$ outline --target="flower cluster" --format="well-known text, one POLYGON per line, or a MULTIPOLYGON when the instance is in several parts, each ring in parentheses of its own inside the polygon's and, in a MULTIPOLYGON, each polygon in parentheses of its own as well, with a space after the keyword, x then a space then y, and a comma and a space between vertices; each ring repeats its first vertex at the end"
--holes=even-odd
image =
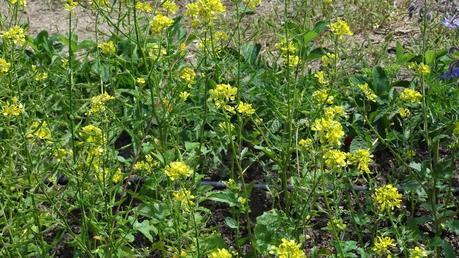
POLYGON ((178 11, 178 7, 176 3, 170 0, 166 0, 162 5, 162 8, 167 11, 166 12, 174 14, 178 11))
POLYGON ((8 0, 11 4, 15 5, 16 4, 21 7, 26 7, 27 5, 27 0, 8 0))
POLYGON ((411 115, 411 113, 409 109, 404 107, 400 107, 398 113, 399 113, 401 118, 405 118, 411 115))
POLYGON ((427 75, 431 73, 431 68, 427 65, 423 63, 418 63, 420 64, 414 63, 410 63, 407 67, 413 70, 419 74, 423 75, 427 75))
POLYGON ((330 24, 329 27, 332 33, 337 36, 340 37, 344 35, 353 35, 353 33, 350 29, 349 25, 344 20, 340 19, 337 20, 337 21, 330 24))
POLYGON ((154 160, 152 156, 149 154, 147 154, 144 161, 137 161, 134 165, 134 170, 139 171, 145 171, 148 173, 152 172, 153 168, 157 166, 157 164, 154 160))
POLYGON ((372 160, 373 156, 368 149, 358 149, 348 154, 348 160, 349 164, 351 164, 355 165, 360 172, 371 173, 371 172, 368 165, 374 161, 372 160))
POLYGON ((400 94, 400 100, 407 103, 417 104, 421 102, 422 96, 422 94, 415 90, 409 88, 405 88, 400 94))
POLYGON ((325 72, 321 71, 316 71, 318 72, 315 72, 314 76, 317 80, 320 83, 318 84, 325 85, 329 83, 329 82, 326 78, 325 72))
POLYGON ((255 109, 253 108, 251 104, 240 101, 237 107, 237 111, 241 114, 247 116, 249 116, 255 113, 255 109))
POLYGON ((31 138, 29 139, 36 138, 42 140, 50 140, 51 138, 51 132, 46 121, 34 121, 30 127, 27 134, 27 138, 31 138))
POLYGON ((335 63, 338 58, 336 54, 332 53, 327 53, 321 57, 322 64, 325 66, 331 66, 335 63))
POLYGON ((344 133, 342 125, 337 121, 327 118, 320 118, 315 120, 313 124, 311 130, 316 131, 318 136, 321 143, 333 145, 337 145, 337 146, 341 145, 341 140, 344 135, 344 133))
POLYGON ((122 180, 123 176, 123 174, 121 170, 121 168, 114 169, 102 168, 96 168, 95 171, 96 178, 101 182, 106 182, 109 180, 111 180, 114 184, 118 183, 122 180))
POLYGON ((309 138, 305 138, 307 139, 303 139, 299 140, 298 145, 303 148, 306 149, 312 146, 313 140, 309 138))
POLYGON ((151 31, 155 33, 160 33, 166 29, 173 24, 173 20, 167 16, 163 15, 162 13, 158 13, 153 19, 151 22, 151 31))
POLYGON ((195 83, 196 74, 193 69, 189 67, 186 67, 181 70, 180 78, 184 81, 189 85, 191 85, 195 83))
POLYGON ((91 98, 91 105, 90 109, 87 114, 90 115, 92 115, 104 112, 106 109, 106 103, 109 101, 115 99, 113 98, 115 97, 111 96, 105 92, 105 93, 95 96, 91 98))
POLYGON ((104 143, 104 139, 102 130, 98 127, 94 125, 87 125, 82 128, 80 134, 83 139, 88 143, 97 144, 97 145, 101 145, 104 143))
POLYGON ((15 26, 2 33, 2 36, 3 40, 13 42, 16 46, 20 46, 24 45, 25 41, 25 33, 23 28, 19 26, 15 26))
POLYGON ((8 73, 9 70, 11 66, 11 64, 4 59, 2 58, 0 58, 0 75, 2 75, 8 73))
POLYGON ((323 156, 323 157, 325 161, 326 168, 338 170, 347 166, 347 160, 346 162, 347 157, 346 153, 339 150, 332 149, 326 151, 323 156))
POLYGON ((232 255, 227 249, 223 248, 218 248, 218 249, 212 252, 208 255, 208 258, 231 258, 232 256, 232 255))
POLYGON ((366 83, 362 83, 364 84, 358 84, 357 86, 367 99, 372 102, 376 102, 377 97, 373 90, 369 88, 368 84, 366 83))
POLYGON ((393 239, 389 237, 387 237, 377 236, 375 240, 374 241, 374 245, 372 249, 375 252, 379 255, 381 256, 386 254, 390 254, 390 248, 394 248, 396 246, 393 239))
POLYGON ((196 0, 195 2, 187 4, 185 14, 186 16, 190 17, 193 26, 197 26, 204 25, 212 26, 214 21, 218 16, 226 11, 225 7, 220 0, 196 0))
POLYGON ((285 63, 292 67, 297 66, 300 60, 300 59, 296 52, 297 52, 297 48, 293 42, 292 40, 283 38, 279 42, 275 44, 275 46, 279 51, 281 55, 282 59, 284 59, 284 63, 285 63))
POLYGON ((343 107, 335 105, 335 106, 326 107, 324 110, 324 117, 328 119, 333 119, 339 117, 346 117, 346 113, 343 107))
POLYGON ((409 258, 421 258, 428 257, 429 254, 430 253, 423 248, 418 246, 414 247, 416 248, 410 249, 409 248, 410 253, 409 254, 409 258))
POLYGON ((181 178, 185 178, 191 175, 192 175, 193 171, 192 170, 188 165, 183 162, 179 161, 174 161, 176 162, 171 162, 165 169, 165 174, 169 177, 171 181, 174 181, 181 178))
POLYGON ((274 247, 272 251, 278 258, 306 258, 306 256, 302 250, 301 249, 301 244, 297 244, 294 240, 290 240, 283 238, 282 237, 281 242, 281 243, 278 247, 274 247))
POLYGON ((188 190, 183 189, 181 190, 175 191, 173 194, 175 200, 181 204, 181 208, 187 211, 190 210, 188 209, 194 205, 193 199, 194 201, 195 197, 195 196, 191 194, 192 193, 188 190))
POLYGON ((147 13, 151 13, 152 11, 152 7, 150 3, 146 2, 138 1, 137 3, 136 1, 135 9, 139 11, 147 13))
POLYGON ((380 187, 376 189, 374 195, 373 193, 373 198, 374 202, 380 211, 390 211, 394 209, 395 207, 399 207, 401 206, 402 196, 394 186, 390 184, 387 184, 387 185, 380 187))
POLYGON ((329 93, 328 89, 321 89, 323 90, 318 90, 313 92, 312 97, 314 101, 315 102, 319 104, 333 104, 334 100, 334 97, 329 93))
POLYGON ((101 51, 103 54, 108 55, 112 55, 116 53, 116 47, 113 41, 107 41, 109 42, 104 42, 99 44, 98 47, 101 51))
POLYGON ((257 5, 258 6, 260 4, 261 0, 243 0, 243 2, 247 7, 251 9, 255 9, 257 5))
POLYGON ((233 112, 234 112, 234 107, 230 106, 229 103, 230 101, 234 101, 237 93, 237 88, 233 87, 228 84, 217 84, 215 88, 210 90, 209 89, 210 98, 215 104, 218 108, 222 108, 228 111, 233 112))
POLYGON ((11 102, 7 101, 7 102, 2 104, 2 106, 1 113, 5 116, 10 116, 15 117, 20 115, 25 112, 25 110, 22 104, 20 103, 16 97, 11 98, 11 102))
POLYGON ((67 11, 71 12, 72 11, 78 6, 78 2, 73 0, 67 0, 65 5, 64 7, 67 11))
POLYGON ((180 100, 184 102, 188 99, 191 94, 190 93, 186 91, 183 91, 179 93, 179 96, 180 100))

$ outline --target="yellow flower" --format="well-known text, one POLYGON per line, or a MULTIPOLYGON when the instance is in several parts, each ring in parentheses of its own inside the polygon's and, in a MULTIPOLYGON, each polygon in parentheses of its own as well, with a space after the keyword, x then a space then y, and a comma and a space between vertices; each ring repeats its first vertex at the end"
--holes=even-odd
POLYGON ((214 251, 209 254, 208 258, 231 258, 232 256, 232 255, 227 249, 223 248, 218 248, 218 249, 214 251))
POLYGON ((335 62, 337 59, 337 55, 336 55, 332 53, 328 53, 324 55, 321 58, 322 62, 324 66, 333 66, 331 65, 335 64, 335 62))
POLYGON ((405 118, 411 115, 411 113, 409 109, 402 107, 399 109, 399 113, 401 118, 405 118))
POLYGON ((372 157, 374 156, 366 149, 359 149, 354 151, 348 155, 348 160, 350 164, 357 165, 357 168, 360 172, 371 173, 370 169, 369 168, 369 164, 373 162, 372 157))
POLYGON ((394 186, 390 184, 387 184, 387 185, 380 187, 376 189, 374 194, 373 195, 373 199, 376 205, 380 211, 390 211, 394 209, 395 207, 399 207, 401 206, 402 196, 394 186))
POLYGON ((94 125, 87 125, 82 128, 80 134, 85 141, 89 143, 99 144, 103 144, 104 143, 103 138, 104 138, 103 135, 102 130, 98 127, 94 125))
POLYGON ((182 91, 183 92, 180 92, 179 97, 184 103, 188 98, 190 95, 190 93, 186 91, 182 91))
POLYGON ((411 63, 408 65, 408 69, 409 68, 422 75, 427 75, 431 73, 431 67, 423 63, 418 64, 416 63, 411 63))
POLYGON ((21 7, 26 7, 27 5, 27 0, 8 0, 11 4, 15 5, 16 4, 21 7))
POLYGON ((404 102, 409 103, 416 104, 421 102, 422 96, 418 91, 409 88, 405 88, 400 94, 400 99, 404 102))
POLYGON ((36 74, 35 79, 37 81, 43 81, 47 79, 48 77, 48 73, 44 72, 36 74))
POLYGON ((396 246, 393 239, 389 237, 385 237, 377 236, 375 240, 374 241, 374 245, 372 249, 375 252, 379 255, 390 254, 390 248, 392 248, 396 246))
POLYGON ((103 168, 97 167, 95 170, 95 174, 97 178, 100 182, 104 182, 105 181, 110 180, 109 176, 114 184, 118 183, 122 180, 123 176, 123 174, 120 168, 117 169, 113 171, 113 170, 107 168, 103 168))
POLYGON ((323 3, 326 5, 331 5, 333 2, 333 0, 323 0, 323 3))
POLYGON ((247 7, 251 9, 255 9, 257 5, 258 6, 260 4, 261 0, 243 0, 243 2, 247 7))
POLYGON ((28 131, 27 138, 37 138, 41 140, 50 140, 51 138, 51 133, 50 129, 49 129, 46 121, 41 122, 39 121, 34 121, 28 131))
POLYGON ((106 103, 109 101, 114 99, 115 98, 111 96, 105 92, 105 93, 95 96, 91 98, 91 107, 87 114, 90 115, 91 115, 104 112, 106 109, 106 103))
POLYGON ((151 22, 151 28, 152 32, 156 33, 160 33, 167 28, 173 24, 173 20, 170 18, 160 13, 158 13, 153 19, 151 22))
POLYGON ((241 114, 247 116, 249 116, 255 113, 255 109, 253 108, 251 104, 240 101, 237 107, 237 111, 241 114))
POLYGON ((147 154, 145 157, 145 161, 137 161, 134 165, 134 170, 139 171, 141 171, 152 172, 153 170, 157 165, 153 158, 150 154, 147 154))
POLYGON ((64 7, 67 11, 71 12, 72 11, 78 6, 78 2, 73 0, 67 0, 65 5, 64 7))
POLYGON ((324 153, 323 158, 324 158, 326 167, 327 167, 331 169, 338 169, 343 168, 347 166, 346 157, 347 157, 346 153, 343 152, 339 150, 335 150, 331 149, 333 150, 328 150, 324 153))
POLYGON ((346 113, 343 107, 341 106, 332 106, 330 107, 326 107, 324 111, 324 116, 328 119, 333 119, 336 117, 346 117, 346 113))
POLYGON ((166 167, 165 172, 165 174, 169 177, 171 181, 174 181, 181 178, 185 178, 191 176, 193 172, 193 171, 188 165, 183 162, 179 161, 174 161, 176 162, 172 162, 166 167))
POLYGON ((184 210, 188 211, 190 207, 194 205, 193 199, 196 197, 189 192, 191 191, 182 189, 182 190, 175 191, 173 194, 175 200, 179 202, 180 202, 181 206, 184 210))
POLYGON ((340 37, 340 36, 347 35, 353 35, 352 31, 350 30, 349 26, 344 20, 340 19, 339 19, 335 22, 330 24, 329 26, 332 33, 340 37))
POLYGON ((341 145, 341 139, 344 135, 344 133, 342 125, 337 121, 325 118, 315 119, 311 128, 314 131, 316 131, 318 136, 321 143, 326 143, 332 145, 337 145, 337 146, 341 145))
POLYGON ((101 52, 106 55, 112 55, 116 53, 116 47, 114 43, 115 42, 109 41, 108 42, 104 42, 99 44, 98 47, 100 50, 101 48, 101 52))
POLYGON ((105 7, 109 5, 109 0, 92 0, 92 3, 99 7, 105 7))
POLYGON ((279 41, 281 42, 276 43, 275 46, 280 52, 281 54, 285 56, 290 55, 295 55, 297 50, 297 49, 294 43, 290 39, 287 43, 287 40, 284 38, 279 41))
POLYGON ((7 41, 11 41, 16 45, 18 46, 22 46, 25 42, 25 33, 23 28, 19 26, 14 26, 7 31, 3 32, 2 36, 3 40, 7 41))
POLYGON ((273 253, 279 258, 306 258, 306 256, 302 250, 301 249, 301 244, 297 244, 294 240, 290 240, 283 238, 282 237, 281 242, 281 243, 278 247, 274 247, 273 249, 273 253))
POLYGON ((217 84, 214 89, 209 90, 210 98, 210 99, 214 101, 215 105, 219 108, 222 108, 231 111, 231 107, 227 103, 231 101, 234 101, 237 93, 237 88, 233 87, 228 84, 217 84))
POLYGON ((309 138, 305 138, 307 139, 301 139, 298 143, 299 146, 305 149, 311 147, 313 142, 313 140, 309 138))
POLYGON ((187 85, 191 85, 195 83, 195 79, 196 75, 193 69, 189 68, 190 67, 186 67, 181 70, 180 78, 186 82, 189 84, 187 85))
POLYGON ((174 14, 177 12, 178 8, 177 4, 173 1, 169 0, 166 0, 162 5, 163 8, 168 12, 174 14))
POLYGON ((226 132, 232 132, 230 131, 234 130, 235 126, 230 122, 220 122, 218 126, 220 127, 218 128, 220 128, 226 132))
POLYGON ((141 87, 143 87, 145 85, 146 81, 143 77, 139 77, 136 79, 136 83, 141 87))
POLYGON ((23 106, 18 100, 15 96, 11 100, 11 102, 8 101, 2 105, 2 114, 5 116, 18 116, 25 112, 25 110, 23 106))
POLYGON ((205 25, 212 26, 214 21, 218 16, 226 11, 225 7, 220 0, 196 0, 195 2, 187 4, 186 7, 185 15, 191 19, 193 26, 205 25))
POLYGON ((165 55, 167 54, 167 50, 163 47, 162 47, 156 43, 150 43, 146 45, 146 48, 148 57, 153 58, 157 58, 163 55, 165 55))
POLYGON ((288 66, 290 67, 294 67, 298 65, 300 60, 299 56, 295 55, 289 55, 288 58, 287 63, 288 61, 288 66))
POLYGON ((12 65, 5 60, 6 59, 0 58, 0 75, 2 75, 8 73, 9 70, 11 66, 12 65))
POLYGON ((333 104, 334 100, 334 98, 329 92, 327 89, 321 89, 323 90, 318 90, 313 92, 312 97, 315 102, 322 105, 323 104, 333 104))
POLYGON ((372 89, 370 89, 367 83, 363 83, 363 84, 356 85, 369 101, 376 102, 377 97, 375 93, 374 93, 372 89))
POLYGON ((143 12, 148 13, 152 12, 152 7, 149 2, 144 2, 138 1, 135 6, 136 10, 143 12))
POLYGON ((328 84, 328 79, 327 81, 326 76, 324 72, 322 71, 317 71, 314 75, 314 76, 318 81, 319 83, 323 85, 328 84))
POLYGON ((424 248, 417 246, 414 248, 408 250, 410 251, 409 258, 419 258, 428 257, 429 253, 429 252, 424 249, 424 248))

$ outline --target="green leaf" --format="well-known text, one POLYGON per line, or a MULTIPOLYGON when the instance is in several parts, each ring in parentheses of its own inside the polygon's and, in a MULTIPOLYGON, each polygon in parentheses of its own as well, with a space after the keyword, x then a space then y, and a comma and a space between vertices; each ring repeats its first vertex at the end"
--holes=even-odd
POLYGON ((375 91, 378 96, 387 96, 389 92, 390 88, 389 80, 384 70, 384 69, 379 66, 375 66, 372 73, 373 81, 373 86, 375 91))
POLYGON ((229 228, 233 229, 237 229, 239 226, 239 224, 234 218, 228 217, 225 218, 225 223, 229 228))
POLYGON ((150 232, 153 232, 156 236, 157 230, 154 226, 150 225, 150 224, 149 220, 145 220, 140 223, 137 221, 134 222, 133 227, 135 229, 142 233, 144 236, 152 242, 153 241, 153 237, 150 232))
POLYGON ((259 43, 255 44, 251 44, 243 45, 241 48, 241 53, 244 58, 246 62, 252 65, 256 64, 257 59, 261 49, 261 44, 257 44, 259 43))
POLYGON ((227 191, 220 191, 218 192, 211 192, 208 198, 209 199, 217 202, 221 202, 226 203, 232 207, 236 206, 238 203, 237 199, 234 193, 227 191))

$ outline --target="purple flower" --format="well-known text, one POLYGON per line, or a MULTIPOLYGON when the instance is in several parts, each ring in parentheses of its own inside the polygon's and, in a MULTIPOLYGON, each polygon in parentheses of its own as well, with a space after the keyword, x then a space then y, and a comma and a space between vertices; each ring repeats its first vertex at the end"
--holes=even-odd
POLYGON ((451 29, 459 29, 459 16, 454 16, 450 18, 446 17, 442 20, 442 24, 448 28, 451 29))
POLYGON ((445 80, 451 80, 457 78, 459 78, 459 67, 454 67, 456 68, 450 69, 444 73, 440 76, 440 79, 445 80))

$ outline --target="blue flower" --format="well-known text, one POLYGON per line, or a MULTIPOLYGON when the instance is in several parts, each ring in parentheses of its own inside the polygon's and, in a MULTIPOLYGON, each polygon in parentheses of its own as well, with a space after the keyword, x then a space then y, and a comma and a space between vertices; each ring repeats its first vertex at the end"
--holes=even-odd
POLYGON ((441 75, 440 78, 440 79, 445 80, 451 80, 457 78, 459 78, 459 67, 455 67, 455 68, 450 69, 446 72, 441 75))
POLYGON ((442 20, 442 24, 448 28, 451 29, 459 29, 459 17, 454 16, 450 18, 446 17, 442 20))

